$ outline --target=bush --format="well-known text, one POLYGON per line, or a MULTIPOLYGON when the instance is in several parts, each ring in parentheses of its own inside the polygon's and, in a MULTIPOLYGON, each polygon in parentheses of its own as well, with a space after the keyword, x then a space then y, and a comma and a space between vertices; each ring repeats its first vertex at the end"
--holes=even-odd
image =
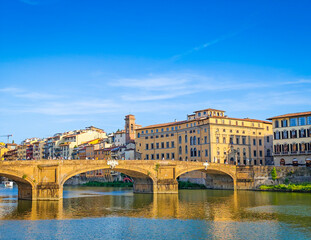
POLYGON ((277 179, 277 174, 276 169, 274 166, 271 172, 272 179, 275 180, 277 179))
POLYGON ((311 183, 304 183, 300 184, 288 184, 270 185, 264 185, 260 186, 260 189, 263 190, 269 190, 282 191, 299 192, 311 192, 311 183))

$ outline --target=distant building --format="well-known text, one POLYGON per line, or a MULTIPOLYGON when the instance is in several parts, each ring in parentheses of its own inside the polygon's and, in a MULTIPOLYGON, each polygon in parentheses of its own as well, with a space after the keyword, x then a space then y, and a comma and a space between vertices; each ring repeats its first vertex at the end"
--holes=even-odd
POLYGON ((272 120, 273 124, 273 152, 275 165, 280 166, 280 165, 299 166, 311 166, 311 112, 291 113, 273 117, 267 120, 272 120))
POLYGON ((187 115, 187 120, 181 121, 176 121, 167 123, 152 125, 136 129, 136 151, 141 154, 141 158, 147 160, 159 160, 163 159, 170 160, 211 162, 228 164, 251 165, 264 165, 272 163, 272 122, 246 118, 234 118, 226 116, 225 111, 208 108, 203 110, 195 111, 194 114, 187 115))

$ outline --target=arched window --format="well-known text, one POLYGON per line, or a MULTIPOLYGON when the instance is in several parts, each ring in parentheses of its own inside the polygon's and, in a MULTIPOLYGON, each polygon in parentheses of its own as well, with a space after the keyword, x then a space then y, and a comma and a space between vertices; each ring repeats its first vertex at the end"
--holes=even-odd
POLYGON ((302 138, 306 137, 306 130, 304 129, 300 129, 299 132, 299 137, 302 138))
POLYGON ((275 128, 278 128, 279 126, 279 121, 277 120, 275 120, 275 128))
POLYGON ((187 143, 187 135, 185 135, 185 143, 187 143))
POLYGON ((190 140, 190 145, 193 145, 193 139, 191 135, 190 140))
POLYGON ((140 133, 138 133, 137 136, 137 138, 140 138, 140 133))
POLYGON ((182 138, 183 137, 179 136, 179 144, 183 143, 182 142, 182 138))
POLYGON ((197 150, 198 149, 194 148, 193 153, 194 157, 198 156, 197 155, 197 150))
POLYGON ((284 139, 288 139, 288 131, 286 130, 285 129, 282 133, 282 138, 284 139))
POLYGON ((291 144, 291 151, 293 152, 297 152, 298 151, 298 147, 296 143, 292 143, 294 144, 291 144))
POLYGON ((181 156, 182 152, 182 148, 183 147, 179 146, 179 153, 181 156))
POLYGON ((190 156, 193 157, 193 148, 191 148, 190 152, 190 156))
POLYGON ((293 138, 297 138, 297 130, 291 130, 290 133, 290 137, 293 138))
POLYGON ((284 153, 287 153, 289 150, 289 145, 287 144, 283 144, 282 147, 284 149, 282 149, 284 153))
POLYGON ((277 130, 274 134, 274 138, 276 139, 280 139, 280 132, 278 131, 277 130))
POLYGON ((193 145, 196 145, 196 136, 194 136, 193 139, 193 145))

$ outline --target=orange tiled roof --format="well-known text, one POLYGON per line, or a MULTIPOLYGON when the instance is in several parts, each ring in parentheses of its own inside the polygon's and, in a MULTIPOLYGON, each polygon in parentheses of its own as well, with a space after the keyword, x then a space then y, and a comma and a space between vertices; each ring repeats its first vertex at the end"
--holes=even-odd
POLYGON ((206 109, 194 111, 194 113, 204 111, 215 111, 224 112, 226 111, 220 110, 209 108, 207 109, 206 109))
POLYGON ((217 116, 213 116, 210 118, 219 118, 223 119, 236 120, 242 121, 257 122, 269 124, 273 124, 269 121, 259 120, 255 119, 245 118, 235 118, 229 117, 217 116))
POLYGON ((159 124, 151 125, 144 127, 143 127, 139 129, 136 130, 139 130, 152 128, 161 127, 170 126, 177 125, 188 122, 187 120, 183 120, 183 121, 172 122, 159 124))
POLYGON ((281 118, 290 117, 302 116, 311 115, 311 111, 306 111, 308 112, 291 113, 277 116, 269 118, 267 119, 269 120, 281 118))

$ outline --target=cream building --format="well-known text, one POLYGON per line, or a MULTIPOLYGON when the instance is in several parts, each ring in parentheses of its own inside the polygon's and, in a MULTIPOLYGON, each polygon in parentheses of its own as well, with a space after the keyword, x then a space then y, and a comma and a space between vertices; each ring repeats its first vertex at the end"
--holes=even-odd
POLYGON ((152 160, 167 159, 171 160, 213 162, 217 163, 255 165, 264 165, 272 163, 272 122, 246 118, 232 118, 225 115, 225 111, 213 109, 205 109, 197 111, 187 116, 187 120, 154 125, 143 127, 136 130, 136 150, 141 154, 141 159, 152 160))
POLYGON ((273 143, 274 147, 273 152, 275 165, 288 165, 299 166, 297 165, 306 166, 304 165, 311 166, 311 112, 304 112, 287 114, 274 117, 267 119, 273 121, 273 130, 274 136, 273 143))

